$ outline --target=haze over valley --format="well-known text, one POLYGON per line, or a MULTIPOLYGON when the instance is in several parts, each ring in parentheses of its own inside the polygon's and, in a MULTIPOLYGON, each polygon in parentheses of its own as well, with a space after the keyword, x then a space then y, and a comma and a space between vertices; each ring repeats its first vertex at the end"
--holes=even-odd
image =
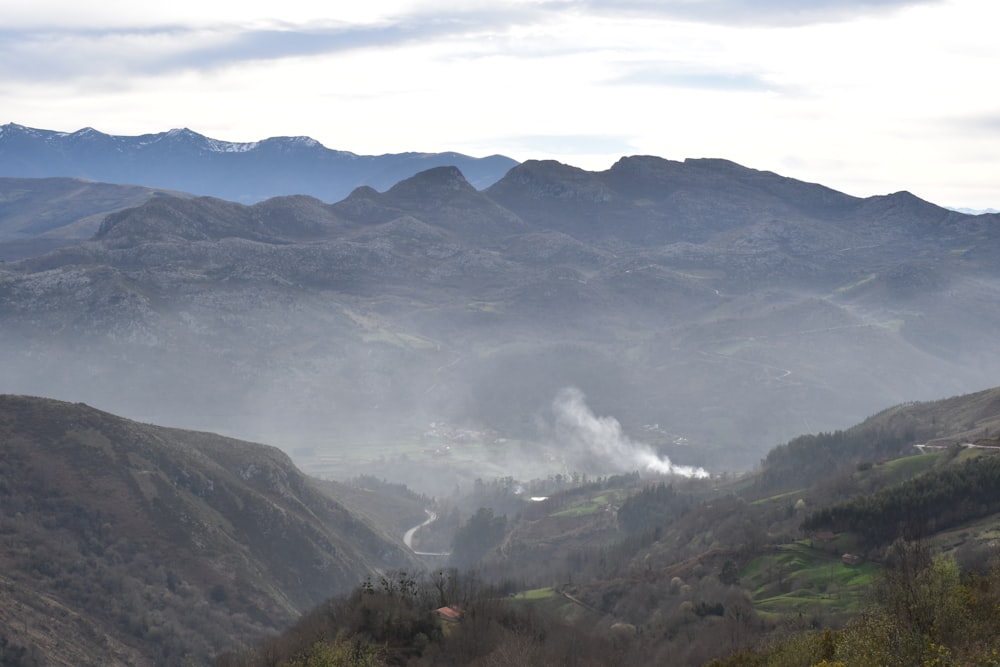
POLYGON ((996 215, 972 216, 946 210, 904 192, 865 199, 722 160, 685 160, 632 156, 599 173, 552 162, 528 162, 514 167, 490 187, 476 190, 454 166, 422 171, 381 192, 365 185, 332 205, 306 196, 277 197, 251 206, 157 190, 107 190, 100 202, 110 216, 91 216, 92 237, 79 241, 81 222, 16 227, 26 214, 48 220, 47 202, 92 202, 94 185, 71 181, 7 179, 0 228, 25 257, 0 264, 0 309, 6 367, 0 390, 80 401, 144 421, 210 430, 279 445, 316 474, 344 475, 345 461, 376 460, 384 474, 433 494, 435 483, 395 478, 390 460, 408 452, 445 451, 430 467, 472 480, 485 457, 501 475, 507 462, 544 461, 549 469, 568 473, 586 460, 560 450, 554 406, 567 389, 580 392, 588 411, 620 422, 625 434, 678 464, 718 472, 750 469, 773 445, 797 434, 842 428, 889 405, 991 387, 1000 358, 997 329, 996 215), (57 238, 67 245, 46 254, 34 237, 57 238))

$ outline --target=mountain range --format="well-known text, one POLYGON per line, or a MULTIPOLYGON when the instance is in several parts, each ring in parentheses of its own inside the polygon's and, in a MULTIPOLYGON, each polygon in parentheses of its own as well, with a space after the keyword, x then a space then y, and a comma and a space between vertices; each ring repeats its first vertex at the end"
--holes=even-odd
POLYGON ((212 139, 185 128, 136 136, 109 135, 88 127, 71 133, 32 128, 10 123, 0 126, 0 176, 27 178, 67 177, 176 190, 250 203, 281 195, 305 194, 327 201, 337 201, 361 184, 384 189, 415 173, 435 166, 456 165, 480 188, 492 184, 517 162, 500 154, 478 159, 457 153, 408 153, 368 156, 328 149, 310 137, 273 137, 259 141, 238 143, 212 139))
MULTIPOLYGON (((991 387, 1000 363, 996 215, 970 216, 941 208, 904 192, 866 199, 719 159, 674 161, 633 155, 598 173, 548 161, 526 161, 486 189, 476 189, 456 167, 436 167, 380 191, 363 185, 334 205, 306 196, 280 197, 249 206, 213 198, 158 194, 131 208, 112 204, 90 240, 0 265, 0 323, 7 365, 0 389, 84 401, 139 419, 213 430, 330 456, 356 440, 416 441, 431 421, 491 430, 507 440, 551 443, 551 404, 560 388, 578 386, 599 415, 614 415, 626 429, 688 463, 733 470, 752 466, 773 444, 801 432, 839 428, 888 405, 991 387)), ((523 461, 518 452, 493 452, 502 468, 506 454, 523 461)))

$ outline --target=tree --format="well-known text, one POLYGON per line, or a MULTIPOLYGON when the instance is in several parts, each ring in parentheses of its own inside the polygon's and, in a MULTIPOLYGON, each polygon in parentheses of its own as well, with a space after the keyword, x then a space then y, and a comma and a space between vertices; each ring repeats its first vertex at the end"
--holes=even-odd
POLYGON ((480 508, 466 523, 457 530, 453 542, 452 563, 458 567, 475 565, 487 552, 501 541, 506 531, 507 520, 505 516, 495 517, 492 509, 480 508))
POLYGON ((305 652, 287 663, 287 667, 381 667, 386 664, 378 648, 358 641, 352 642, 344 641, 332 642, 317 642, 305 652))

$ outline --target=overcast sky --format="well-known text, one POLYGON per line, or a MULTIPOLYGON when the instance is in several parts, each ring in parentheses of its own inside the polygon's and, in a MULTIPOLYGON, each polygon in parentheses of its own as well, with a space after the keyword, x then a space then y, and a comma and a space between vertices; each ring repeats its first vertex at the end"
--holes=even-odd
POLYGON ((248 141, 283 135, 309 135, 331 148, 363 154, 452 150, 479 156, 501 152, 516 159, 551 158, 588 169, 606 169, 621 155, 650 154, 668 158, 719 157, 863 196, 907 190, 941 205, 1000 209, 1000 7, 995 0, 462 0, 370 0, 359 2, 173 0, 154 4, 125 0, 5 0, 0 6, 0 121, 69 132, 88 126, 112 134, 138 135, 182 126, 223 141, 248 141))

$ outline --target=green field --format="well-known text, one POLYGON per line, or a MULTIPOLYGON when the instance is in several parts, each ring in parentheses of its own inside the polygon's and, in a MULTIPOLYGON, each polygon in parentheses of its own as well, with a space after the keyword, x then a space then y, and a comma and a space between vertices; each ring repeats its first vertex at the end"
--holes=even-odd
POLYGON ((806 489, 799 489, 782 493, 772 496, 756 500, 750 503, 752 505, 760 505, 785 499, 797 498, 802 496, 801 495, 806 489))
POLYGON ((545 587, 521 592, 515 595, 515 599, 527 601, 539 601, 552 599, 556 594, 555 590, 550 587, 545 587))
POLYGON ((766 615, 786 615, 822 612, 837 614, 858 612, 865 602, 872 583, 879 570, 875 564, 866 562, 856 565, 847 565, 835 554, 811 547, 804 541, 782 546, 751 561, 740 574, 740 585, 752 591, 755 610, 766 615))
POLYGON ((926 453, 901 457, 873 467, 868 470, 857 473, 860 480, 871 478, 877 479, 880 486, 887 486, 905 481, 926 472, 943 460, 948 452, 942 451, 933 451, 926 453))
POLYGON ((593 514, 606 508, 609 504, 619 501, 624 492, 620 490, 612 490, 603 492, 599 495, 576 502, 569 507, 552 514, 551 516, 558 517, 570 517, 583 516, 593 514))

